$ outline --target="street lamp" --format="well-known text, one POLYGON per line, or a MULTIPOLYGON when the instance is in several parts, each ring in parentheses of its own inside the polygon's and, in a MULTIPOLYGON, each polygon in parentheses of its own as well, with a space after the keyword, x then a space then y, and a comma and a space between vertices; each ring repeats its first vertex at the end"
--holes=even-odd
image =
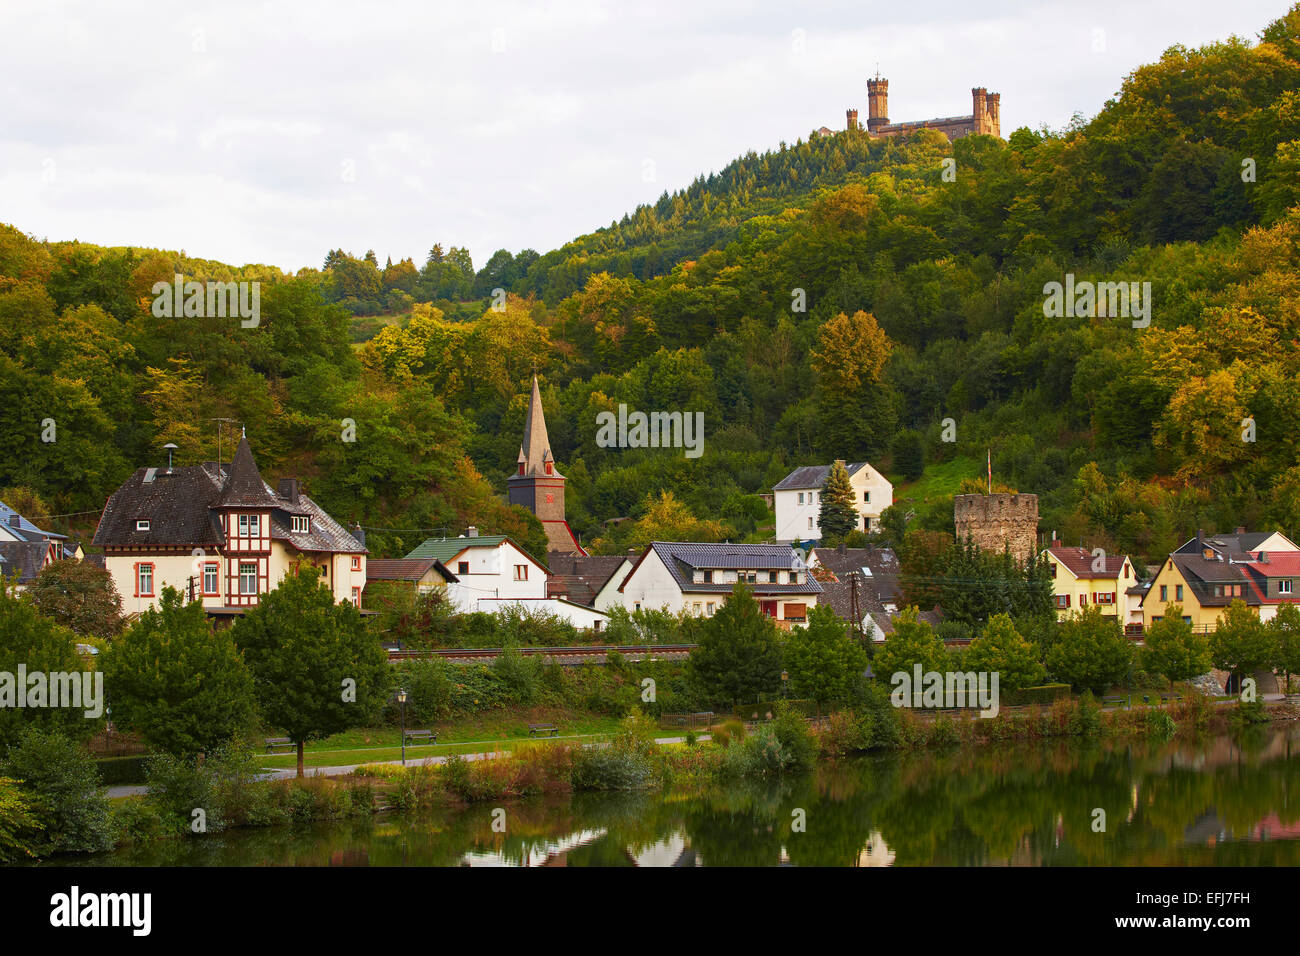
POLYGON ((783 670, 781 675, 783 699, 787 698, 788 682, 788 678, 789 676, 787 671, 783 670))
POLYGON ((401 759, 404 768, 406 764, 405 747, 405 707, 407 698, 407 694, 404 688, 397 691, 397 700, 400 706, 401 716, 402 740, 401 751, 402 755, 401 759))

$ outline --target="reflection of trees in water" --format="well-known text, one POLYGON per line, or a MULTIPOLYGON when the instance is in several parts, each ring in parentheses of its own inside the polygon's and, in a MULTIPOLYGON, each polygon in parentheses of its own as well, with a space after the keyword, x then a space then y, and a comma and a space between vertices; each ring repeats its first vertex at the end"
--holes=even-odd
POLYGON ((106 855, 51 861, 70 865, 457 865, 469 854, 516 864, 550 854, 570 865, 627 865, 639 858, 656 863, 701 860, 707 865, 775 865, 784 848, 795 865, 854 866, 875 831, 900 865, 966 865, 1039 862, 1058 865, 1300 864, 1300 839, 1257 842, 1263 820, 1272 834, 1300 824, 1299 727, 1279 731, 1195 740, 1056 741, 862 757, 820 766, 812 775, 711 785, 692 791, 557 795, 505 802, 506 833, 492 831, 492 804, 306 825, 243 830, 142 844, 106 855), (1095 808, 1106 810, 1106 833, 1091 831, 1095 808), (792 832, 792 810, 806 810, 806 831, 792 832))

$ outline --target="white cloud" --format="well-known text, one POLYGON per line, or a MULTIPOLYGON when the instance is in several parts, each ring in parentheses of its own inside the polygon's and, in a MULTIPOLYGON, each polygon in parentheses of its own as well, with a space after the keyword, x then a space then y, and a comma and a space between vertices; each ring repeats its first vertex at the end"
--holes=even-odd
POLYGON ((319 264, 332 246, 420 260, 433 242, 468 246, 480 265, 497 247, 546 251, 720 167, 737 155, 794 141, 820 125, 842 129, 846 107, 866 112, 865 80, 879 68, 889 79, 893 121, 969 113, 972 85, 1002 92, 1002 128, 1063 126, 1076 110, 1091 116, 1118 90, 1125 74, 1177 42, 1191 47, 1236 34, 1252 37, 1283 10, 1275 1, 1126 3, 1119 0, 900 4, 880 10, 858 3, 559 2, 393 3, 190 2, 180 13, 165 4, 29 1, 0 8, 0 102, 0 218, 41 237, 171 248, 231 262, 262 261, 289 269, 319 264), (642 179, 645 159, 654 160, 655 181, 642 179))

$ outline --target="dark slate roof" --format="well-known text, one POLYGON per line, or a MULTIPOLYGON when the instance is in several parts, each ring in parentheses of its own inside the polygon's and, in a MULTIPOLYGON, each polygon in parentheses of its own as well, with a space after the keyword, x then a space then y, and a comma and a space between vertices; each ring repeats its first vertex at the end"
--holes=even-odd
POLYGON ((50 543, 42 540, 32 541, 0 541, 0 573, 7 577, 17 574, 18 584, 27 585, 33 582, 42 568, 50 547, 50 543))
MULTIPOLYGON (((692 580, 695 569, 759 570, 792 570, 795 554, 788 545, 691 543, 681 542, 652 542, 637 564, 653 550, 668 569, 682 591, 697 593, 731 593, 734 583, 697 583, 692 580)), ((776 584, 760 581, 748 586, 755 594, 770 595, 793 594, 822 594, 821 585, 809 574, 805 573, 804 584, 776 584)))
POLYGON ((367 580, 400 580, 418 582, 426 575, 431 568, 449 582, 456 582, 460 580, 438 559, 369 559, 366 564, 367 580))
MULTIPOLYGON (((824 486, 830 471, 831 465, 818 465, 801 467, 796 469, 774 486, 773 491, 788 490, 819 489, 824 486)), ((851 477, 868 464, 864 462, 846 464, 847 473, 851 477)))
MULTIPOLYGON (((217 508, 236 507, 271 509, 270 536, 304 552, 367 553, 364 546, 308 496, 299 494, 296 502, 281 497, 259 478, 261 493, 256 493, 248 483, 247 466, 240 466, 238 453, 229 476, 212 463, 168 469, 140 468, 110 498, 102 514, 92 543, 97 546, 132 548, 146 546, 221 548, 224 544, 217 508), (291 515, 308 515, 309 533, 293 532, 291 515), (136 531, 136 523, 143 518, 151 523, 148 531, 136 531), (227 493, 233 485, 238 490, 233 494, 227 493)), ((247 451, 247 440, 241 440, 240 451, 247 451)))
POLYGON ((1202 606, 1226 606, 1236 599, 1240 599, 1249 605, 1261 604, 1260 597, 1244 567, 1225 560, 1206 560, 1199 554, 1186 554, 1174 553, 1170 559, 1176 566, 1202 606), (1217 584, 1239 584, 1243 586, 1241 596, 1216 595, 1213 588, 1217 584))
POLYGON ((1093 571, 1094 554, 1085 548, 1068 546, 1057 544, 1046 549, 1078 579, 1113 579, 1118 577, 1122 571, 1126 556, 1104 552, 1104 569, 1100 571, 1093 571))
POLYGON ((285 503, 271 492, 259 473, 246 437, 242 435, 235 455, 227 471, 226 483, 217 506, 221 508, 251 508, 280 507, 285 503))
POLYGON ((222 494, 219 476, 206 466, 186 466, 167 470, 159 468, 140 468, 110 497, 101 516, 93 541, 94 545, 124 547, 158 545, 219 547, 223 542, 217 516, 212 510, 222 494), (135 531, 138 519, 147 519, 150 523, 150 531, 135 531))
POLYGON ((849 575, 856 572, 860 578, 859 599, 861 604, 864 594, 869 594, 874 605, 873 610, 884 610, 883 605, 887 603, 897 604, 900 599, 899 580, 900 566, 894 550, 887 548, 846 548, 842 551, 837 548, 819 548, 814 551, 818 566, 831 572, 839 582, 849 585, 849 575))
POLYGON ((580 555, 568 552, 552 551, 546 556, 550 572, 547 582, 547 596, 567 595, 570 601, 590 607, 596 596, 628 558, 622 555, 580 555))
POLYGON ((1228 557, 1241 558, 1253 552, 1258 552, 1259 546, 1276 532, 1247 532, 1243 530, 1231 533, 1210 534, 1191 539, 1175 550, 1175 554, 1197 554, 1206 546, 1228 557))

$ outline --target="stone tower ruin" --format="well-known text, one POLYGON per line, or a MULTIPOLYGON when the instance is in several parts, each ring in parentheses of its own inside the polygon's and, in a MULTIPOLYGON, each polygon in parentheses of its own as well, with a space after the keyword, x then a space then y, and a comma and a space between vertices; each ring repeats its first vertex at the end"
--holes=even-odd
POLYGON ((980 549, 1000 552, 1008 545, 1012 555, 1022 562, 1037 550, 1038 514, 1038 495, 999 493, 988 495, 977 494, 957 495, 954 499, 954 514, 956 534, 959 543, 969 536, 980 549))

